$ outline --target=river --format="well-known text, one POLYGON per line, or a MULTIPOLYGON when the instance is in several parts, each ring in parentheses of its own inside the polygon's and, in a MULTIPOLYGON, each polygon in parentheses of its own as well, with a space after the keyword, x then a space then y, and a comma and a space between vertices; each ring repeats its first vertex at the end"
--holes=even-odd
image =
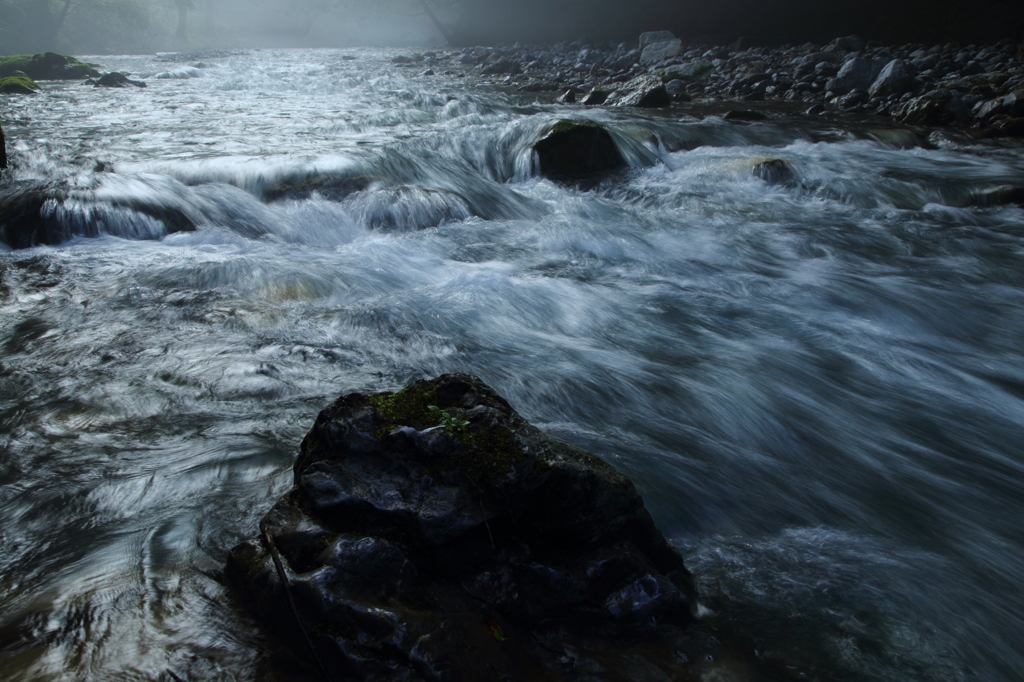
POLYGON ((875 127, 789 117, 747 125, 671 112, 589 109, 585 114, 608 125, 633 169, 590 187, 558 186, 533 173, 530 146, 550 123, 584 110, 391 64, 392 50, 264 50, 204 61, 198 68, 141 57, 95 57, 105 68, 147 77, 147 89, 104 90, 70 82, 44 82, 41 96, 5 99, 2 117, 17 180, 64 178, 79 190, 48 210, 72 237, 61 245, 0 251, 0 675, 10 681, 168 680, 168 669, 187 681, 296 679, 216 578, 231 546, 256 532, 258 519, 289 486, 298 444, 320 409, 343 392, 397 389, 413 379, 455 370, 477 374, 539 428, 593 451, 635 480, 660 528, 679 545, 708 606, 763 651, 790 661, 810 680, 1013 682, 1024 667, 1024 209, 970 206, 970 193, 1000 184, 1024 185, 1024 156, 1019 145, 975 142, 948 132, 918 137, 875 127), (126 196, 165 204, 198 222, 198 231, 167 234, 164 224, 124 206, 126 196), (768 184, 750 172, 764 158, 783 158, 796 175, 792 183, 768 184), (162 70, 195 77, 156 80, 162 70))

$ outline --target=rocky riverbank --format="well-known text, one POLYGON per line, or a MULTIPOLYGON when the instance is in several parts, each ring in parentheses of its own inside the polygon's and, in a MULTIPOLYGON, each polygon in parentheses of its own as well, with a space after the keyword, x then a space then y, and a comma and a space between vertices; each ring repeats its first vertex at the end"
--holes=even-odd
POLYGON ((955 126, 984 137, 1024 137, 1024 46, 1008 40, 992 45, 915 45, 889 46, 851 36, 838 38, 825 45, 808 44, 778 48, 704 45, 687 46, 666 31, 643 34, 638 44, 591 45, 580 41, 547 46, 472 47, 457 51, 439 51, 397 56, 394 63, 411 68, 424 68, 424 77, 441 73, 475 78, 479 83, 497 85, 582 104, 602 104, 615 99, 613 94, 641 78, 657 77, 672 100, 656 98, 659 107, 673 103, 713 104, 725 101, 800 104, 811 114, 847 113, 887 117, 906 125, 955 126))

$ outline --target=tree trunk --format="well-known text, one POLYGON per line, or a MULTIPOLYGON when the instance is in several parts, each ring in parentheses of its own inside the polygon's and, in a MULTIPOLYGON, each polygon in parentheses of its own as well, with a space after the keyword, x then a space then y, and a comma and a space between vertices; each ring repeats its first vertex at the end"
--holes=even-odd
POLYGON ((178 22, 176 34, 176 40, 183 42, 186 40, 187 28, 187 15, 188 9, 187 5, 178 3, 178 22))
POLYGON ((420 3, 427 15, 442 35, 449 45, 454 45, 455 42, 452 36, 439 20, 425 0, 419 0, 420 3))

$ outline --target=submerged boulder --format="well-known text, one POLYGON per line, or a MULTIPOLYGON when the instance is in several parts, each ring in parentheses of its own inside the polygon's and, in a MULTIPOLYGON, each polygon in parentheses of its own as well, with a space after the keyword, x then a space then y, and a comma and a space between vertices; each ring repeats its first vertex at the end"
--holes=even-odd
POLYGON ((144 81, 130 80, 126 74, 118 72, 111 72, 100 77, 95 83, 94 87, 109 87, 114 88, 135 87, 144 88, 148 86, 144 81))
POLYGON ((768 118, 764 113, 758 111, 748 110, 731 110, 723 116, 724 120, 753 122, 764 121, 768 118))
POLYGON ((629 81, 613 92, 606 102, 610 105, 621 107, 657 108, 671 106, 671 98, 662 79, 656 76, 640 76, 629 81))
POLYGON ((532 147, 539 161, 540 173, 546 177, 557 180, 568 180, 586 177, 615 170, 627 164, 607 130, 601 125, 589 120, 560 120, 532 147))
POLYGON ((976 192, 971 195, 971 202, 975 205, 986 207, 999 206, 1014 204, 1024 206, 1024 187, 1013 185, 1000 185, 987 188, 976 192))
POLYGON ((752 166, 752 172, 755 177, 771 185, 789 185, 795 182, 796 176, 791 162, 784 159, 773 158, 759 160, 752 166))
POLYGON ((331 680, 403 681, 548 680, 652 681, 676 678, 686 660, 696 660, 690 625, 694 583, 681 558, 658 532, 631 482, 594 455, 544 434, 521 418, 504 399, 472 375, 452 374, 414 383, 398 393, 346 394, 321 412, 304 441, 294 468, 295 486, 262 518, 259 536, 232 549, 225 575, 261 623, 331 680))
POLYGON ((79 80, 100 75, 98 71, 90 65, 82 62, 73 57, 52 52, 31 55, 15 55, 0 59, 0 78, 11 76, 17 71, 21 71, 33 80, 79 80))
POLYGON ((98 185, 95 180, 82 184, 66 179, 56 180, 19 180, 0 184, 0 241, 15 249, 58 244, 77 236, 96 237, 109 232, 113 222, 139 227, 128 232, 146 233, 146 226, 160 227, 153 236, 162 236, 166 233, 195 230, 199 219, 174 198, 143 194, 98 198, 96 192, 98 185))

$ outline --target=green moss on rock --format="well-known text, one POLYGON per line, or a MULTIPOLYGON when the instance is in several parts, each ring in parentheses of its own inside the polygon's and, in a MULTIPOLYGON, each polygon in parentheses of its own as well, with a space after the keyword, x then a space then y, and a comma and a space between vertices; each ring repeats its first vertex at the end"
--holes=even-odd
MULTIPOLYGON (((454 437, 462 447, 453 449, 431 461, 422 462, 432 469, 461 472, 472 489, 484 489, 498 478, 511 472, 517 460, 522 458, 523 454, 509 428, 481 428, 465 420, 462 425, 445 427, 445 431, 454 437)), ((379 439, 399 428, 406 426, 420 430, 446 425, 448 415, 455 421, 462 421, 462 417, 468 416, 464 410, 444 403, 443 396, 439 396, 435 385, 427 382, 417 382, 397 392, 388 392, 366 396, 367 402, 387 420, 373 434, 379 439)))
POLYGON ((34 94, 40 88, 31 78, 19 76, 12 76, 8 77, 0 78, 0 93, 5 94, 34 94))
POLYGON ((32 55, 15 55, 0 59, 0 78, 11 76, 19 70, 34 80, 79 80, 91 77, 97 77, 101 74, 90 64, 83 62, 72 56, 49 52, 32 55))

